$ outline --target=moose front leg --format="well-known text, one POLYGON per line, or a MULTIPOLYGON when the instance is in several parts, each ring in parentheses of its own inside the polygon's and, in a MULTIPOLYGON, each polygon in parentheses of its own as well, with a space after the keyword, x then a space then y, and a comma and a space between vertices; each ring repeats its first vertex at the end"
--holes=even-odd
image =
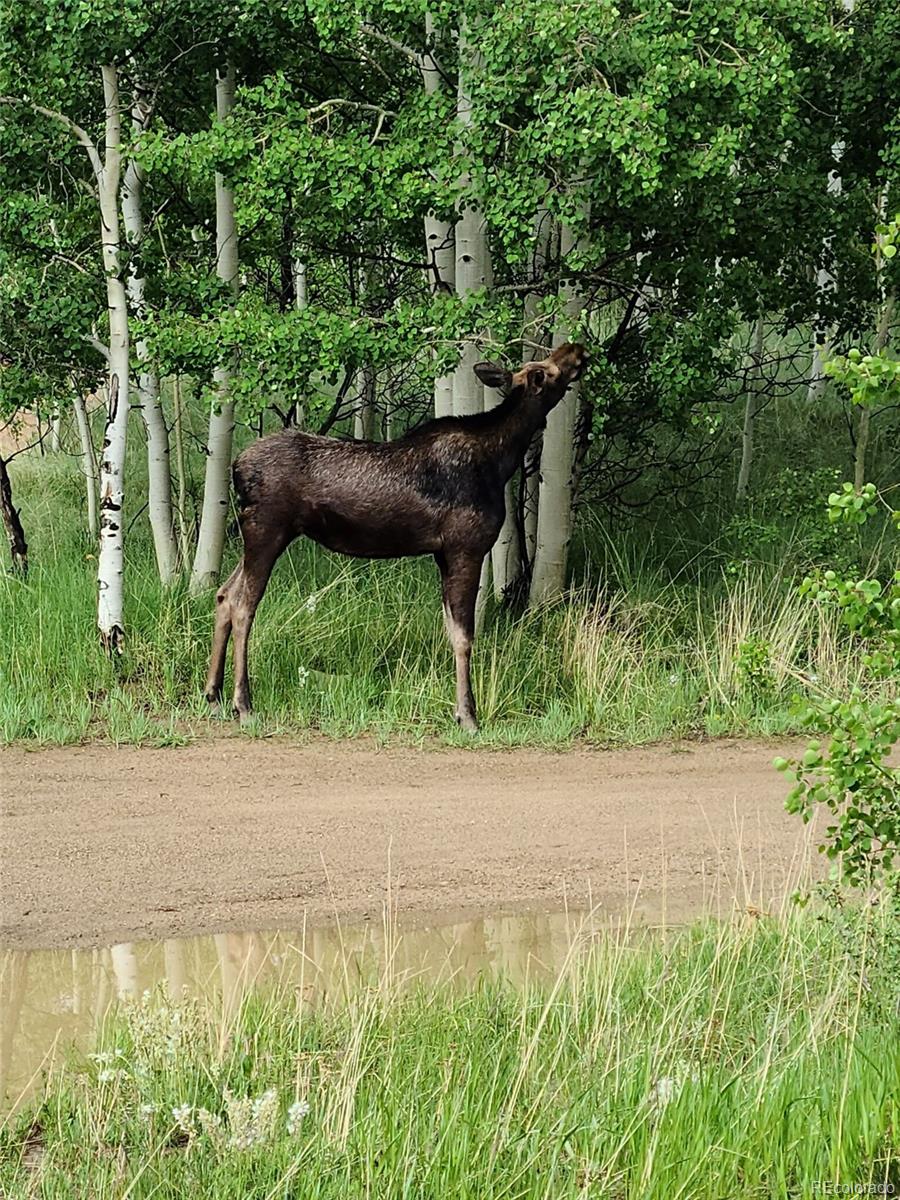
POLYGON ((442 580, 444 617, 448 635, 454 654, 456 673, 456 702, 455 719, 462 729, 472 732, 477 731, 476 707, 470 679, 470 661, 475 628, 475 611, 483 556, 466 555, 449 558, 438 557, 442 580))
POLYGON ((240 590, 240 578, 243 565, 239 564, 226 582, 219 590, 216 597, 215 628, 205 691, 205 697, 212 708, 218 713, 222 703, 227 648, 232 629, 232 605, 235 592, 240 590))

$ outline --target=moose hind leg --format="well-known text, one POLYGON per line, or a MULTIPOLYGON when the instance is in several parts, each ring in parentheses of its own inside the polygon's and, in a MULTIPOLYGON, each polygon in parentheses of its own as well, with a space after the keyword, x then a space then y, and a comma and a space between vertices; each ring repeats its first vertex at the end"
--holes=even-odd
POLYGON ((251 698, 247 659, 249 637, 256 610, 262 598, 275 563, 287 544, 287 539, 282 535, 273 535, 268 531, 259 532, 249 520, 242 528, 245 546, 241 584, 234 597, 232 613, 232 626, 234 650, 234 690, 233 709, 242 722, 251 714, 251 698))
POLYGON ((240 588, 241 564, 239 564, 216 594, 215 623, 211 653, 205 690, 205 698, 212 707, 219 707, 223 697, 224 678, 227 648, 232 628, 232 606, 234 593, 240 588))
POLYGON ((475 610, 482 563, 482 556, 466 557, 449 561, 442 569, 443 598, 446 627, 454 654, 456 675, 456 700, 455 719, 462 729, 473 732, 478 730, 475 700, 471 685, 470 662, 475 629, 475 610))

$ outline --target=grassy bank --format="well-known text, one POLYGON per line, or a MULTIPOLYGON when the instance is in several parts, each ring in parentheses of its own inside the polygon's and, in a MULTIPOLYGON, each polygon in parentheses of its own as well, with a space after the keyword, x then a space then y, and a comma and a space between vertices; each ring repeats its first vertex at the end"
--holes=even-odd
POLYGON ((900 1185, 900 1044, 896 1037, 898 943, 896 918, 876 907, 860 913, 794 911, 786 917, 699 925, 662 938, 577 938, 556 980, 539 973, 523 988, 486 980, 469 991, 442 985, 412 990, 390 972, 312 1012, 293 988, 251 995, 227 1022, 216 1005, 149 995, 127 1007, 107 1026, 98 1054, 70 1060, 26 1111, 8 1119, 0 1137, 0 1195, 104 1198, 395 1197, 641 1197, 807 1197, 815 1182, 900 1185))
MULTIPOLYGON (((601 582, 576 587, 563 603, 520 615, 492 606, 475 653, 474 676, 483 727, 478 744, 564 744, 578 737, 601 743, 636 743, 681 736, 782 733, 793 728, 792 696, 820 685, 843 687, 858 669, 850 647, 840 641, 825 617, 810 610, 775 562, 788 555, 783 544, 771 560, 735 564, 735 546, 673 549, 615 540, 588 526, 577 552, 578 576, 601 582)), ((127 540, 128 653, 112 664, 99 649, 95 632, 95 548, 80 528, 81 482, 73 463, 65 459, 16 461, 16 490, 31 541, 32 566, 27 582, 0 574, 0 627, 9 632, 0 657, 0 739, 67 743, 93 736, 161 744, 210 728, 201 693, 212 626, 212 597, 191 598, 182 584, 165 593, 158 583, 144 514, 134 514, 127 540)), ((372 563, 342 559, 303 541, 282 558, 258 615, 250 651, 259 733, 315 729, 337 737, 358 734, 467 741, 452 725, 452 661, 443 630, 436 569, 428 560, 372 563)))

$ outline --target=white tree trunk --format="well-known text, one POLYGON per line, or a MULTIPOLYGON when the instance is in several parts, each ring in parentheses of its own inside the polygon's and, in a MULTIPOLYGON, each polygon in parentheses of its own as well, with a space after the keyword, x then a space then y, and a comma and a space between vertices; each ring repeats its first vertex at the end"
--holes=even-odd
MULTIPOLYGON (((492 274, 485 222, 482 212, 476 205, 469 203, 464 205, 455 226, 455 258, 454 285, 457 296, 464 298, 490 285, 492 274)), ((453 374, 453 415, 466 415, 483 411, 485 399, 485 388, 475 376, 472 369, 482 356, 477 344, 470 341, 465 343, 460 360, 453 374)), ((459 55, 457 117, 463 128, 471 123, 471 101, 468 91, 468 79, 479 66, 479 54, 466 42, 465 25, 462 21, 459 37, 459 55)), ((464 169, 460 181, 461 188, 465 188, 469 181, 468 171, 464 169)))
MULTIPOLYGON (((481 289, 492 287, 493 277, 486 227, 483 214, 477 205, 464 203, 455 226, 455 252, 454 285, 457 296, 464 298, 481 289)), ((453 415, 462 416, 483 412, 485 404, 485 388, 474 374, 473 368, 483 355, 474 341, 467 341, 463 346, 460 359, 453 373, 453 415)), ((465 20, 460 21, 457 105, 457 118, 464 128, 471 123, 471 100, 467 82, 480 66, 480 57, 476 49, 467 42, 465 20)), ((486 555, 482 568, 475 614, 475 633, 480 632, 490 581, 491 555, 486 555)), ((469 181, 468 171, 464 168, 460 180, 461 187, 465 188, 469 181)))
MULTIPOLYGON (((297 255, 292 260, 291 270, 293 283, 295 311, 299 312, 304 310, 308 303, 307 263, 297 255)), ((303 398, 294 403, 294 423, 297 428, 302 429, 306 428, 307 396, 305 392, 303 398)))
MULTIPOLYGON (((866 482, 867 466, 867 457, 870 435, 871 410, 867 404, 862 404, 859 409, 854 458, 854 486, 859 492, 866 482)), ((893 316, 895 300, 893 294, 888 294, 884 300, 872 348, 872 354, 876 356, 883 350, 887 343, 893 316)), ((881 272, 879 259, 879 289, 881 286, 881 272)))
POLYGON ((764 343, 764 319, 761 313, 755 323, 752 352, 753 376, 748 381, 742 435, 742 455, 736 489, 736 500, 740 503, 746 496, 750 481, 754 447, 755 421, 758 412, 762 382, 762 367, 764 343))
MULTIPOLYGON (((516 520, 518 501, 518 478, 515 474, 507 481, 504 491, 505 513, 503 526, 491 552, 491 571, 495 598, 499 602, 503 601, 507 592, 516 582, 520 575, 522 565, 521 561, 519 535, 516 520)), ((502 397, 494 390, 485 388, 484 392, 486 409, 493 407, 502 402, 502 397)))
POLYGON ((101 244, 106 281, 109 327, 108 411, 100 465, 100 527, 98 561, 98 626, 102 643, 109 653, 122 651, 124 642, 124 610, 123 587, 124 551, 123 508, 127 423, 129 408, 129 336, 126 292, 121 273, 118 198, 121 173, 121 127, 117 69, 115 65, 102 66, 105 108, 105 152, 102 166, 97 173, 101 226, 101 244))
MULTIPOLYGON (((196 592, 215 586, 218 580, 223 554, 229 499, 230 472, 234 423, 234 403, 230 396, 231 367, 223 362, 214 371, 215 401, 210 415, 203 500, 197 549, 191 579, 191 590, 196 592)), ((225 183, 223 176, 217 172, 215 177, 216 215, 217 274, 237 295, 238 277, 238 245, 235 225, 233 192, 225 183)), ((235 73, 233 65, 229 63, 224 74, 217 73, 216 84, 217 118, 225 121, 233 106, 235 89, 235 73)))
POLYGON ((52 452, 57 453, 61 452, 61 428, 62 416, 58 409, 51 419, 51 443, 50 447, 52 452))
MULTIPOLYGON (((173 520, 168 430, 161 402, 158 372, 150 360, 146 341, 137 338, 135 348, 140 370, 138 389, 147 436, 148 472, 148 510, 159 576, 164 585, 170 585, 177 576, 178 559, 173 520)), ((133 158, 126 168, 122 194, 122 213, 125 235, 131 251, 127 287, 132 316, 140 321, 147 318, 142 252, 144 233, 142 195, 145 172, 133 158)), ((142 132, 149 123, 150 111, 145 101, 139 97, 132 107, 132 124, 135 132, 142 132)))
POLYGON ((294 306, 296 311, 301 311, 306 308, 308 301, 306 264, 301 258, 297 257, 292 260, 292 273, 294 289, 294 306))
POLYGON ((73 404, 81 449, 82 470, 85 478, 86 492, 88 532, 92 538, 97 536, 98 528, 97 513, 98 471, 95 451, 84 400, 80 392, 76 390, 73 399, 73 404))
POLYGON ((376 392, 376 381, 374 367, 364 367, 357 372, 357 381, 358 395, 357 406, 354 418, 354 437, 361 440, 374 441, 377 425, 377 414, 375 406, 376 392))
MULTIPOLYGON (((431 288, 434 293, 443 288, 453 292, 455 284, 453 227, 450 222, 439 219, 429 214, 424 219, 426 252, 428 261, 431 265, 431 288)), ((454 403, 454 376, 450 373, 436 377, 434 383, 434 414, 437 418, 452 415, 454 403)))
MULTIPOLYGON (((540 485, 535 556, 529 598, 532 605, 549 601, 562 594, 565 584, 568 551, 572 529, 574 445, 580 386, 576 381, 549 415, 543 439, 540 467, 540 485)), ((572 282, 565 279, 559 287, 564 300, 563 314, 553 338, 554 349, 569 340, 571 331, 583 307, 583 300, 572 282)), ((571 231, 564 226, 561 231, 561 258, 563 262, 574 247, 571 231)))
POLYGON ((528 562, 532 567, 536 556, 538 518, 540 491, 540 465, 542 449, 543 433, 538 433, 527 452, 523 469, 525 473, 524 523, 525 547, 528 562))
MULTIPOLYGON (((455 258, 453 227, 451 222, 440 219, 429 212, 424 219, 425 244, 427 261, 431 264, 430 285, 433 292, 443 289, 453 292, 455 284, 454 262, 455 258)), ((453 415, 453 374, 447 374, 434 379, 434 416, 439 417, 453 415)), ((420 64, 426 94, 432 95, 446 86, 433 57, 426 49, 420 64)), ((434 35, 433 19, 430 13, 426 13, 426 42, 430 45, 434 35)))
MULTIPOLYGON (((825 387, 824 362, 829 343, 829 333, 818 328, 813 331, 812 350, 810 372, 807 394, 807 402, 814 402, 822 396, 825 387)), ((819 295, 834 287, 835 280, 827 270, 819 269, 816 273, 816 290, 819 295)), ((837 171, 830 171, 826 187, 829 194, 840 194, 842 190, 842 179, 837 171)), ((832 155, 838 163, 843 156, 846 144, 842 140, 832 145, 832 155)), ((853 12, 856 0, 841 0, 843 9, 849 13, 853 12)))
POLYGON ((177 489, 177 498, 176 505, 181 563, 185 565, 190 561, 190 540, 187 521, 187 480, 184 445, 184 408, 182 383, 180 375, 175 375, 172 385, 173 409, 173 428, 175 444, 175 458, 177 489))
MULTIPOLYGON (((492 567, 495 595, 499 600, 518 579, 525 565, 533 561, 536 541, 539 494, 539 465, 542 435, 538 432, 526 455, 524 493, 523 519, 526 562, 522 563, 522 548, 517 523, 519 496, 519 483, 516 475, 508 482, 505 492, 506 513, 503 527, 492 555, 492 567)), ((522 363, 543 359, 549 353, 547 319, 539 313, 540 293, 531 292, 526 295, 523 307, 522 363)), ((540 207, 535 215, 532 278, 537 281, 544 277, 556 223, 544 207, 540 207)))

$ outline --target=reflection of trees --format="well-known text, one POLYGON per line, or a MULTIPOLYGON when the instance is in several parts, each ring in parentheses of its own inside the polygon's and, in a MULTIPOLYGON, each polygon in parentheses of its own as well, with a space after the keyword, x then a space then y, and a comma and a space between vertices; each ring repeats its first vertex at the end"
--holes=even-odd
POLYGON ((580 913, 491 917, 399 932, 391 920, 348 926, 308 926, 294 934, 229 933, 185 940, 171 939, 153 946, 124 942, 107 949, 6 954, 0 974, 0 1097, 22 1089, 40 1070, 54 1046, 65 1047, 73 1041, 90 1050, 110 1006, 164 980, 173 999, 194 993, 216 1004, 221 991, 221 1047, 227 1046, 245 995, 263 982, 283 989, 297 989, 303 1003, 340 1008, 366 987, 381 987, 385 1000, 416 983, 463 987, 483 973, 502 974, 515 984, 543 972, 542 964, 554 973, 565 960, 580 923, 580 913))
POLYGON ((164 962, 164 975, 169 995, 177 1000, 181 998, 188 983, 185 961, 185 949, 184 942, 180 939, 166 939, 163 944, 164 962))
POLYGON ((13 1049, 27 987, 29 959, 27 953, 13 952, 4 953, 3 969, 0 975, 0 1104, 7 1101, 7 1087, 11 1072, 13 1049))
POLYGON ((134 944, 130 942, 124 942, 111 946, 110 954, 118 999, 135 998, 139 992, 137 959, 134 948, 134 944))
POLYGON ((216 935, 213 939, 217 955, 222 993, 222 1037, 226 1036, 239 1009, 244 995, 256 982, 266 963, 267 957, 265 943, 259 933, 238 933, 230 932, 216 935))

